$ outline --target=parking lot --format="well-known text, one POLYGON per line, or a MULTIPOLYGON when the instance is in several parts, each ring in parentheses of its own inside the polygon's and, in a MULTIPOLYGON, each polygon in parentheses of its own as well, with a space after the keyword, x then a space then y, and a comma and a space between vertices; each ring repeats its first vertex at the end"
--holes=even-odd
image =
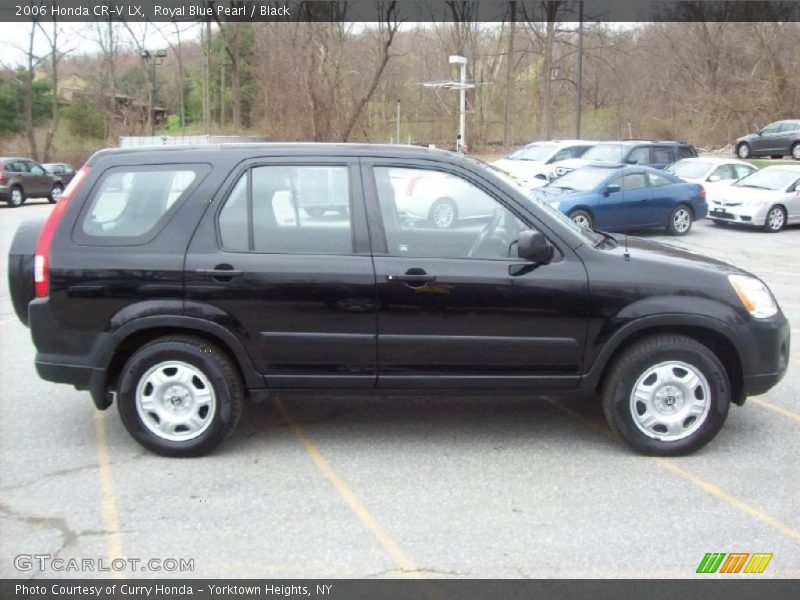
MULTIPOLYGON (((52 205, 36 200, 14 210, 0 205, 0 483, 0 577, 110 576, 115 572, 17 571, 14 556, 41 553, 66 558, 194 559, 192 572, 125 570, 118 574, 135 577, 172 576, 288 578, 303 577, 443 577, 690 578, 707 552, 763 552, 775 555, 762 577, 800 577, 800 344, 794 343, 788 375, 771 392, 732 409, 724 429, 712 443, 694 456, 676 459, 647 458, 634 453, 609 433, 597 402, 497 396, 462 398, 447 396, 385 397, 274 396, 270 401, 249 406, 235 435, 209 456, 190 460, 164 459, 144 451, 123 429, 115 408, 97 413, 87 393, 39 380, 33 365, 34 350, 28 331, 13 315, 6 282, 6 258, 12 235, 21 220, 49 213, 52 205)), ((771 286, 797 337, 800 333, 800 228, 776 234, 716 226, 704 219, 683 239, 650 232, 641 235, 735 263, 761 277, 771 286)))

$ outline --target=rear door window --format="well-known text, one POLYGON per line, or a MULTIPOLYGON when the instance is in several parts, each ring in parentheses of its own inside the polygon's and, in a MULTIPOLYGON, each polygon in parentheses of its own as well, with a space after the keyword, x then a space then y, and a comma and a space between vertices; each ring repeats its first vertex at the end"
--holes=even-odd
POLYGON ((679 159, 685 158, 689 158, 696 157, 697 155, 693 148, 689 146, 678 146, 677 150, 679 159))
POLYGON ((670 147, 657 147, 653 147, 653 158, 652 163, 658 165, 665 165, 674 162, 674 158, 673 149, 670 147))
POLYGON ((186 198, 210 170, 207 165, 170 165, 164 166, 119 167, 106 171, 95 185, 80 219, 76 241, 93 244, 130 245, 145 243, 153 238, 174 212, 179 202, 186 198))

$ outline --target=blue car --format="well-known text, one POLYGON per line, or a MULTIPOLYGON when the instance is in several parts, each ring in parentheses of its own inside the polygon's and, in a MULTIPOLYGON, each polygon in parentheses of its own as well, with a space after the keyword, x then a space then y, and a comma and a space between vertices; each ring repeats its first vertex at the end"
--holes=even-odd
POLYGON ((665 228, 671 235, 685 235, 691 228, 693 221, 706 217, 708 209, 705 190, 700 184, 687 183, 668 173, 647 167, 635 166, 593 164, 575 170, 530 193, 568 216, 579 225, 593 229, 623 231, 641 228, 665 228))

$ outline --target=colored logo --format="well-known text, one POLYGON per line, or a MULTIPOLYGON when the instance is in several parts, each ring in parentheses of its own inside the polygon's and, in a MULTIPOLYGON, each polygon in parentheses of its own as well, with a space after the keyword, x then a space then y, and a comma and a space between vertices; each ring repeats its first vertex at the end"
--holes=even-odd
POLYGON ((706 553, 696 570, 697 573, 708 574, 718 573, 723 574, 736 574, 740 573, 753 574, 759 574, 765 571, 773 556, 773 553, 706 553))

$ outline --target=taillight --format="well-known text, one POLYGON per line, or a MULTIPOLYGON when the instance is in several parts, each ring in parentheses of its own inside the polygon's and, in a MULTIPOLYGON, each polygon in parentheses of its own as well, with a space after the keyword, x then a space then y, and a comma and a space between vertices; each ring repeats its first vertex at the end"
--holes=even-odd
POLYGON ((701 186, 699 193, 699 195, 700 199, 705 200, 706 198, 706 192, 705 188, 701 186))
POLYGON ((90 170, 90 166, 84 165, 76 174, 59 198, 58 201, 44 225, 37 241, 34 260, 34 275, 36 298, 48 297, 50 288, 49 263, 50 246, 57 227, 72 197, 90 170))

